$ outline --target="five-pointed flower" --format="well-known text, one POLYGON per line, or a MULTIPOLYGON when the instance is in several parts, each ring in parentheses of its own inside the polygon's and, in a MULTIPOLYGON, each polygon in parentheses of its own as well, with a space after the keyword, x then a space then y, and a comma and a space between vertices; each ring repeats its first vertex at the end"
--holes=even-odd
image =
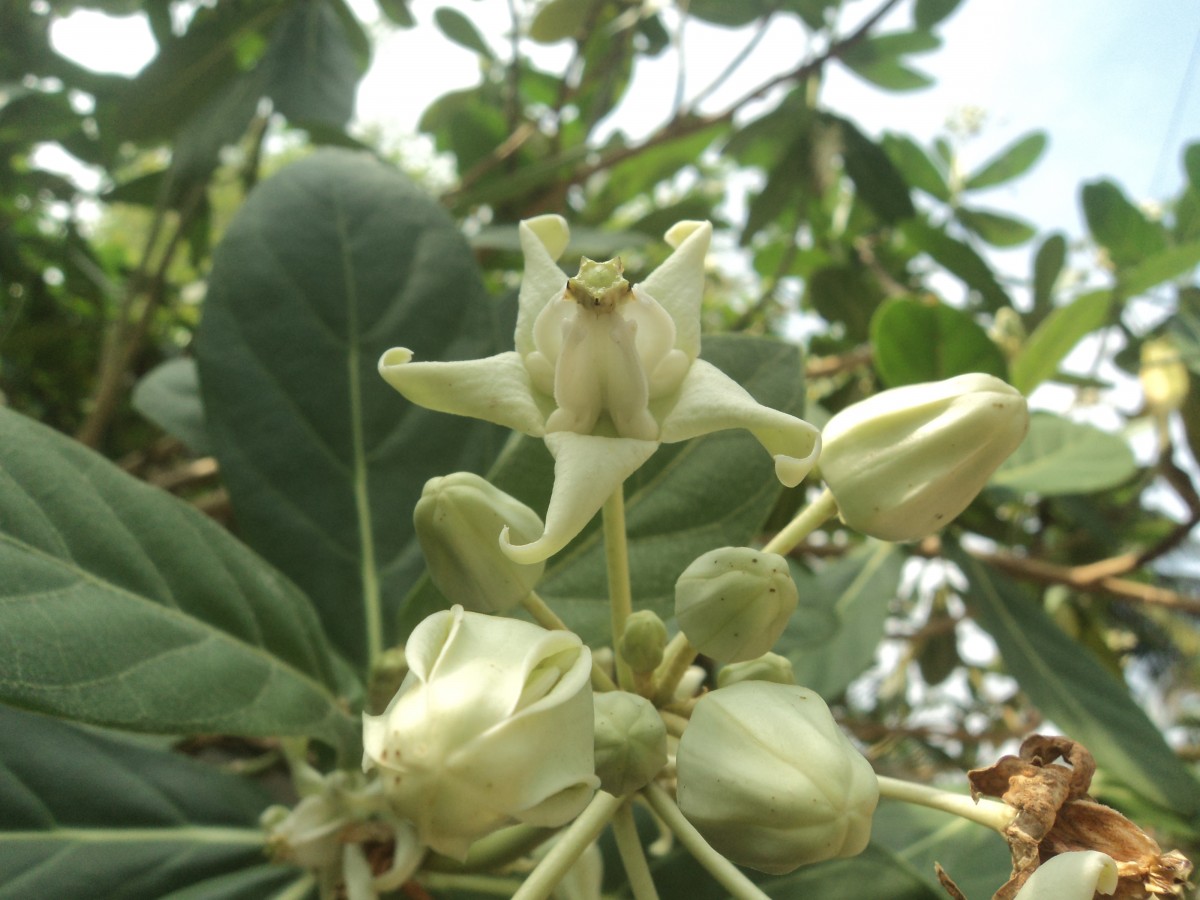
POLYGON ((521 222, 519 229, 525 264, 513 350, 480 360, 413 363, 409 348, 391 348, 379 361, 380 374, 410 401, 435 410, 487 420, 544 440, 555 460, 555 479, 543 535, 530 543, 514 547, 505 528, 500 544, 512 559, 527 564, 548 558, 576 536, 621 483, 648 459, 659 446, 734 427, 747 428, 774 457, 777 477, 786 486, 796 486, 815 464, 820 448, 819 431, 802 419, 758 404, 744 389, 717 368, 698 358, 705 258, 713 230, 708 222, 679 222, 665 235, 675 252, 640 284, 629 287, 619 260, 597 263, 585 259, 577 276, 568 279, 556 263, 568 243, 568 226, 561 216, 547 215, 521 222))

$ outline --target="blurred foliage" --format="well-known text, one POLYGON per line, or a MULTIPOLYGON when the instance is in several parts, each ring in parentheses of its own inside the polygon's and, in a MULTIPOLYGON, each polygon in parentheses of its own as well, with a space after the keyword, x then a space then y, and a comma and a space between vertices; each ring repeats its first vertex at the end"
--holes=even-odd
MULTIPOLYGON (((956 777, 1034 727, 1067 727, 1098 756, 1104 798, 1161 828, 1166 840, 1195 848, 1200 837, 1200 595, 1194 527, 1200 520, 1196 459, 1200 444, 1200 142, 1183 148, 1184 188, 1150 208, 1106 178, 1079 187, 1088 236, 1075 243, 995 204, 997 189, 1036 167, 1053 135, 1031 131, 969 171, 962 161, 962 131, 950 127, 928 146, 903 133, 871 134, 821 95, 827 73, 838 66, 883 92, 918 90, 929 83, 918 60, 942 45, 939 29, 959 0, 881 0, 872 11, 830 0, 694 0, 676 5, 622 0, 525 0, 513 3, 513 35, 484 34, 460 9, 378 0, 378 21, 361 22, 345 0, 217 0, 213 3, 52 0, 0 3, 0 262, 0 389, 4 405, 80 440, 228 524, 233 516, 216 470, 253 482, 234 455, 212 461, 205 416, 234 432, 260 425, 234 416, 237 387, 214 376, 202 396, 191 356, 216 248, 259 181, 322 145, 358 150, 361 163, 418 172, 424 164, 385 148, 379 131, 353 127, 354 94, 381 31, 416 27, 432 45, 450 41, 477 56, 479 83, 429 100, 418 127, 455 172, 437 200, 470 241, 482 293, 510 295, 520 266, 515 223, 542 212, 561 212, 574 226, 568 255, 621 256, 635 277, 662 259, 661 233, 676 220, 710 218, 728 239, 707 286, 705 328, 785 338, 803 332, 808 416, 815 422, 883 388, 984 370, 1061 404, 1038 415, 1026 444, 942 539, 883 549, 831 524, 793 559, 803 597, 811 597, 821 639, 793 627, 780 648, 820 688, 881 771, 922 778, 956 777), (817 50, 720 109, 707 100, 730 74, 707 72, 644 137, 626 135, 619 114, 643 61, 672 53, 686 21, 722 28, 750 54, 759 34, 785 18, 801 23, 817 50), (134 77, 97 74, 58 54, 49 40, 51 23, 80 9, 146 17, 159 51, 134 77), (48 147, 70 154, 99 186, 59 174, 46 163, 48 147), (1024 249, 1028 271, 1000 270, 994 250, 1024 249), (545 67, 542 44, 566 50, 563 66, 545 67), (1166 375, 1184 390, 1159 390, 1166 375)), ((910 821, 882 817, 872 877, 882 879, 925 834, 910 821)), ((386 607, 421 609, 430 592, 399 537, 386 607)), ((314 558, 293 543, 266 556, 314 597, 328 624, 334 608, 305 580, 314 558)), ((506 455, 496 473, 515 485, 530 483, 547 461, 522 451, 506 455)), ((467 314, 454 339, 484 347, 506 327, 467 314)), ((288 514, 244 499, 241 520, 252 545, 258 517, 288 514)), ((803 502, 803 489, 777 496, 768 532, 803 502)), ((588 580, 565 565, 554 581, 567 599, 588 580)), ((471 444, 472 467, 487 469, 499 448, 471 444)), ((939 837, 943 860, 970 852, 965 843, 939 837)), ((691 873, 668 896, 698 893, 691 873)), ((936 887, 923 870, 913 897, 936 887)), ((413 622, 398 612, 394 642, 413 622)), ((245 273, 231 262, 226 283, 245 273)))

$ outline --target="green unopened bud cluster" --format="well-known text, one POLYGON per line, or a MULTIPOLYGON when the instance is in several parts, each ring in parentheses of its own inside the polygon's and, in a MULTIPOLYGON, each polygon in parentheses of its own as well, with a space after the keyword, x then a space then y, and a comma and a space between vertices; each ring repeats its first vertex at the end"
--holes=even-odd
POLYGON ((498 613, 513 609, 526 598, 543 575, 545 561, 523 564, 515 562, 500 549, 499 536, 506 526, 513 540, 521 543, 536 539, 543 531, 542 519, 529 507, 472 473, 459 472, 428 480, 414 511, 415 530, 433 582, 449 600, 473 612, 498 613))
POLYGON ((614 796, 623 796, 644 787, 660 772, 667 762, 667 735, 665 726, 658 712, 650 701, 638 695, 622 691, 610 691, 595 695, 595 762, 601 788, 614 796))
POLYGON ((691 644, 707 656, 722 662, 738 662, 753 659, 769 651, 781 635, 798 603, 798 593, 784 557, 746 547, 724 547, 702 555, 689 565, 677 581, 675 611, 679 625, 691 644))
POLYGON ((1024 397, 1013 387, 987 374, 969 374, 933 383, 911 385, 881 392, 836 414, 823 429, 823 450, 820 459, 821 474, 834 497, 842 520, 857 531, 889 541, 918 540, 943 528, 966 508, 1005 459, 1020 445, 1028 429, 1029 415, 1024 397))
POLYGON ((770 874, 784 874, 806 864, 859 854, 869 842, 872 816, 878 800, 879 786, 871 766, 839 729, 822 698, 806 688, 748 680, 715 690, 701 698, 681 739, 677 754, 678 800, 681 811, 717 851, 734 862, 770 874))

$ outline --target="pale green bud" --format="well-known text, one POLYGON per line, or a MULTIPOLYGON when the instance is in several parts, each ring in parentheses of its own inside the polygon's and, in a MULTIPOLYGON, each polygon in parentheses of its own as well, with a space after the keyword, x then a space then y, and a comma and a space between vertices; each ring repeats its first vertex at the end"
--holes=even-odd
POLYGON ((428 480, 414 510, 415 530, 432 579, 440 591, 451 601, 473 612, 494 613, 510 610, 522 602, 541 578, 546 563, 521 564, 513 561, 500 549, 499 536, 506 526, 512 539, 520 543, 536 540, 543 532, 542 519, 529 507, 472 473, 460 472, 428 480))
POLYGON ((543 827, 561 826, 583 811, 595 789, 590 651, 574 633, 546 630, 532 623, 468 612, 457 606, 424 619, 414 630, 405 647, 410 672, 382 716, 364 715, 364 769, 377 771, 392 810, 415 825, 421 842, 446 855, 464 859, 471 842, 517 821, 543 827))
POLYGON ((652 780, 667 763, 667 735, 664 723, 652 703, 643 697, 625 691, 610 691, 596 694, 594 698, 595 716, 595 756, 596 770, 602 789, 615 796, 623 796, 643 787, 652 780))
POLYGON ((621 655, 634 673, 652 672, 661 662, 668 637, 666 625, 652 610, 638 610, 628 616, 620 644, 621 655))
POLYGON ((889 541, 917 540, 935 532, 953 520, 968 506, 1002 462, 1020 445, 1028 429, 1029 415, 1024 397, 1015 388, 988 374, 968 374, 938 382, 906 386, 882 392, 836 414, 823 429, 823 448, 820 460, 821 474, 835 498, 841 518, 849 526, 865 534, 889 541))
POLYGON ((878 781, 870 765, 841 732, 820 695, 801 687, 758 682, 743 682, 711 692, 699 699, 677 752, 678 800, 681 811, 719 853, 736 863, 770 874, 784 874, 806 864, 859 854, 869 842, 872 816, 879 797, 878 781))
POLYGON ((702 653, 721 662, 738 662, 752 659, 768 652, 781 635, 798 603, 798 593, 784 557, 745 547, 724 547, 706 553, 690 564, 677 581, 675 611, 679 625, 690 643, 702 653))
POLYGON ((1117 863, 1105 853, 1095 850, 1082 850, 1059 854, 1042 863, 1032 874, 1017 894, 1015 900, 1091 900, 1097 894, 1112 895, 1118 887, 1119 876, 1117 863))
POLYGON ((795 685, 796 681, 792 663, 787 658, 773 652, 769 652, 757 658, 724 666, 717 674, 717 684, 720 689, 744 681, 761 681, 786 685, 795 685))

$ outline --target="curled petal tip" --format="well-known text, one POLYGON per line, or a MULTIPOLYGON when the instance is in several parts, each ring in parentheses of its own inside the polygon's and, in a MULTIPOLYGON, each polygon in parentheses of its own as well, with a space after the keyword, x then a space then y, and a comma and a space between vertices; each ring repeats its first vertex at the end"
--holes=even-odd
POLYGON ((559 548, 545 546, 547 543, 545 535, 534 541, 521 545, 513 545, 510 540, 510 528, 506 525, 502 530, 499 537, 499 544, 502 551, 508 558, 517 563, 528 565, 544 562, 559 548))
POLYGON ((665 233, 665 241, 672 247, 677 247, 685 241, 688 237, 701 228, 706 228, 711 232, 711 223, 705 220, 683 220, 674 225, 665 233))
POLYGON ((381 357, 378 364, 378 368, 381 373, 387 369, 403 365, 411 361, 413 357, 412 351, 407 348, 401 347, 397 347, 386 350, 381 357))
POLYGON ((555 214, 546 214, 521 221, 521 226, 530 230, 546 250, 552 259, 557 260, 563 253, 569 240, 569 227, 567 222, 562 216, 555 214))

